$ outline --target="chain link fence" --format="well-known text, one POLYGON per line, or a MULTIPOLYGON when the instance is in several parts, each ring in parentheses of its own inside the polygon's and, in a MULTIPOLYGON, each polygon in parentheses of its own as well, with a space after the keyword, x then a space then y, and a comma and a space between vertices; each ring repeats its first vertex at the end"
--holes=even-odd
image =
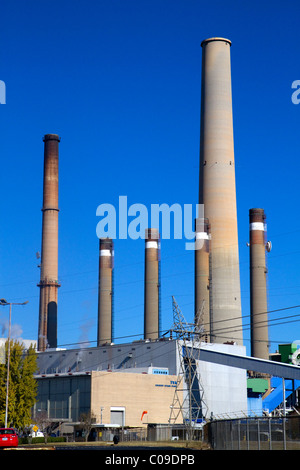
POLYGON ((120 442, 130 442, 147 441, 147 428, 137 428, 130 430, 119 428, 113 429, 104 429, 95 433, 92 440, 105 441, 113 441, 115 435, 120 442))
POLYGON ((213 421, 206 424, 206 437, 213 450, 300 450, 300 416, 294 416, 292 417, 270 418, 260 417, 213 421))

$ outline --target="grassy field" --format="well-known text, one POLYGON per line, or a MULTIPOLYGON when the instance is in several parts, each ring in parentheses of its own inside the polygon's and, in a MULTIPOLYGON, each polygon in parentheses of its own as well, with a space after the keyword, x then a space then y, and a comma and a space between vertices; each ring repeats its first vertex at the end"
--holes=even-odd
POLYGON ((44 444, 42 443, 32 444, 28 444, 20 445, 20 447, 25 448, 30 448, 32 449, 37 448, 41 449, 46 448, 51 448, 64 447, 67 445, 68 447, 77 446, 82 446, 95 447, 99 446, 108 447, 114 447, 118 450, 118 447, 153 447, 153 448, 157 447, 164 448, 162 447, 178 449, 205 450, 210 450, 210 446, 208 444, 197 441, 164 441, 158 442, 140 441, 120 442, 116 445, 111 442, 105 442, 99 441, 97 442, 60 442, 44 444))

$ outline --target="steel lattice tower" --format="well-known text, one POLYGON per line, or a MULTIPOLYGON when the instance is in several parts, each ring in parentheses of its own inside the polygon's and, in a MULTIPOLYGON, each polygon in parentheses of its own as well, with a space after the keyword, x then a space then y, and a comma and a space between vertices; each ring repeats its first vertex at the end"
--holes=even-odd
POLYGON ((175 424, 180 415, 187 429, 189 439, 193 440, 197 423, 201 422, 205 419, 207 411, 207 407, 204 400, 204 392, 201 381, 198 364, 200 357, 200 341, 203 330, 200 320, 203 312, 203 304, 199 314, 197 323, 187 323, 174 297, 172 297, 173 311, 173 322, 172 335, 174 334, 177 341, 179 367, 178 370, 177 382, 171 409, 169 422, 175 424))

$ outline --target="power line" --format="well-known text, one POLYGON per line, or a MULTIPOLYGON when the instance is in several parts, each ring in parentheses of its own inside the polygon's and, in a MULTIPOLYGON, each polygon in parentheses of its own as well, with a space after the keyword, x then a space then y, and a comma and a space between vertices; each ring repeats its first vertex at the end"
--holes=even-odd
MULTIPOLYGON (((287 324, 300 321, 300 313, 296 315, 289 316, 278 318, 272 319, 273 322, 278 321, 274 326, 282 324, 287 324), (292 318, 299 317, 297 320, 286 321, 282 322, 281 320, 285 319, 286 320, 292 318)), ((221 328, 218 330, 218 336, 222 337, 222 333, 224 330, 228 330, 233 333, 241 330, 242 329, 243 331, 250 330, 250 323, 240 328, 239 326, 238 328, 230 327, 221 328)), ((115 340, 120 340, 128 338, 140 337, 144 335, 142 332, 138 334, 125 335, 116 337, 115 336, 115 340)), ((90 341, 80 342, 68 343, 59 345, 60 347, 65 346, 70 346, 78 344, 92 343, 96 343, 96 340, 92 340, 90 341)), ((283 311, 284 310, 300 307, 299 305, 295 306, 274 310, 269 312, 283 311)), ((171 329, 162 330, 162 334, 167 334, 171 329)), ((266 321, 261 321, 263 327, 266 321)), ((227 335, 223 338, 228 340, 227 335)), ((223 321, 219 320, 218 323, 223 321)), ((259 315, 261 314, 256 314, 259 315)), ((274 342, 276 341, 271 341, 274 342)))
MULTIPOLYGON (((282 321, 283 320, 287 320, 293 318, 300 317, 300 314, 270 319, 260 322, 263 327, 266 323, 275 322, 280 322, 272 325, 272 326, 276 326, 282 324, 287 324, 298 321, 300 320, 282 321)), ((246 327, 252 324, 249 323, 242 325, 242 327, 228 327, 224 326, 220 328, 215 330, 215 332, 218 332, 218 336, 222 337, 222 332, 232 332, 245 331, 251 329, 246 327)), ((256 316, 274 313, 282 311, 291 310, 300 307, 300 305, 293 305, 295 306, 290 306, 272 310, 268 310, 267 312, 263 312, 255 314, 256 316)), ((143 336, 143 332, 136 334, 131 334, 115 337, 117 340, 121 339, 139 337, 143 336)), ((228 319, 220 320, 216 320, 211 324, 215 325, 219 323, 225 324, 228 321, 237 320, 241 317, 236 317, 228 319)), ((59 346, 67 346, 78 345, 86 343, 86 341, 82 342, 78 341, 78 342, 62 344, 59 346)), ((123 310, 128 310, 139 307, 139 305, 134 306, 123 310)), ((242 318, 243 319, 251 317, 250 313, 249 315, 243 315, 242 318)), ((170 329, 166 329, 161 332, 165 335, 170 329)), ((96 340, 91 340, 87 343, 92 343, 96 342, 96 340)), ((224 336, 227 340, 229 338, 224 336)), ((271 342, 276 342, 274 341, 268 341, 271 342)), ((205 324, 202 325, 205 326, 205 324)))

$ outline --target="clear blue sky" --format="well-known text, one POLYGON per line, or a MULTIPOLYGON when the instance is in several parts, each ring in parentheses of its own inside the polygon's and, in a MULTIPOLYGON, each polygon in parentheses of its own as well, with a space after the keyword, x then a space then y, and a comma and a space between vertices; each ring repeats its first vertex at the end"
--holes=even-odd
MULTIPOLYGON (((292 81, 300 79, 299 60, 299 21, 300 5, 298 1, 261 2, 182 0, 51 0, 3 1, 1 5, 0 56, 0 79, 6 83, 6 105, 0 105, 1 207, 0 251, 0 296, 10 301, 30 300, 27 306, 13 308, 13 324, 18 325, 24 339, 36 339, 38 329, 39 271, 35 254, 41 249, 43 150, 42 136, 47 133, 60 134, 59 262, 58 344, 62 345, 88 340, 95 346, 97 319, 98 247, 96 207, 103 202, 117 205, 119 195, 127 195, 129 204, 137 203, 197 204, 198 193, 201 56, 201 41, 214 35, 231 39, 233 105, 241 284, 245 344, 249 349, 249 279, 248 210, 253 207, 263 207, 267 213, 268 237, 274 244, 268 258, 269 311, 300 305, 299 190, 299 141, 300 107, 291 103, 292 81)), ((121 337, 135 335, 132 339, 143 338, 143 316, 144 240, 115 240, 115 342, 124 341, 121 337)), ((194 273, 193 253, 185 251, 185 240, 162 242, 162 329, 170 328, 172 321, 171 295, 174 295, 187 320, 193 319, 194 273)), ((270 313, 270 338, 272 351, 281 343, 300 339, 300 308, 270 313)), ((3 323, 8 311, 1 307, 0 319, 3 323)))

